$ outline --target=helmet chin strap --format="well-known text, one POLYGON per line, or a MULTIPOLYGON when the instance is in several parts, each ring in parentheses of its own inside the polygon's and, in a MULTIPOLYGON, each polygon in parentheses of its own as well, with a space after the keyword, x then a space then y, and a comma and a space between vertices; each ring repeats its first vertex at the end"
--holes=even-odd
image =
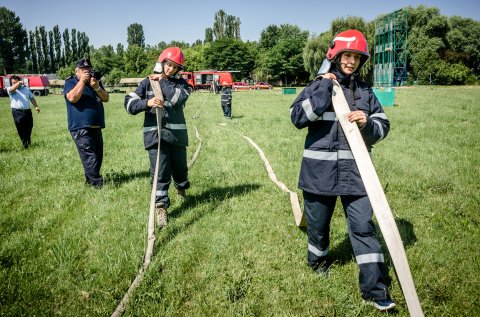
POLYGON ((317 71, 317 76, 325 74, 329 72, 331 67, 331 61, 327 60, 329 59, 324 59, 324 60, 318 72, 317 71))
MULTIPOLYGON (((163 67, 163 63, 157 61, 154 67, 153 73, 160 74, 164 73, 163 67)), ((178 74, 178 73, 183 69, 179 67, 176 73, 172 75, 172 77, 178 74)))
POLYGON ((158 73, 159 74, 163 73, 163 63, 157 62, 156 63, 154 67, 154 73, 158 73))

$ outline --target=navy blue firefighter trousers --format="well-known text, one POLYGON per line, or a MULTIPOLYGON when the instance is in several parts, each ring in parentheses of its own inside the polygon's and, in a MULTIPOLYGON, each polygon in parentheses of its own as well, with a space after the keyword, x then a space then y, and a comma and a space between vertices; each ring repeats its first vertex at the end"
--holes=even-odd
MULTIPOLYGON (((385 282, 385 273, 384 258, 381 247, 375 233, 375 228, 372 219, 373 210, 369 201, 368 196, 340 196, 343 207, 345 212, 350 240, 359 269, 359 285, 364 299, 370 299, 383 300, 390 299, 385 282)), ((329 231, 330 233, 330 224, 337 198, 337 196, 326 196, 309 193, 304 191, 303 193, 306 218, 308 227, 307 231, 308 239, 308 263, 311 267, 315 267, 324 261, 331 260, 327 258, 329 252, 330 242, 329 231)))

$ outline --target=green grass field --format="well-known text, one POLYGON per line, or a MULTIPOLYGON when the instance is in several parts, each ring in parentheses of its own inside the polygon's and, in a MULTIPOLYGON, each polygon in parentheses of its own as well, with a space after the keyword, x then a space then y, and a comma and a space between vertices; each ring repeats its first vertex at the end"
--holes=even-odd
MULTIPOLYGON (((183 201, 172 191, 169 224, 157 237, 152 262, 141 284, 133 295, 123 316, 385 316, 362 303, 357 281, 358 269, 349 243, 343 211, 338 207, 332 222, 332 254, 337 258, 329 278, 315 276, 306 265, 306 233, 295 226, 288 196, 270 181, 258 153, 240 134, 250 137, 262 148, 280 181, 300 194, 296 187, 303 147, 305 131, 296 129, 290 122, 288 109, 296 95, 282 95, 279 90, 237 92, 233 94, 233 120, 223 120, 219 95, 192 93, 185 109, 190 138, 189 156, 193 155, 198 142, 194 137, 194 125, 198 128, 203 144, 199 157, 190 172, 191 188, 183 201)), ((74 144, 68 132, 65 105, 62 96, 36 97, 42 112, 35 115, 31 149, 24 150, 16 133, 7 98, 0 98, 0 316, 110 316, 130 285, 142 263, 145 249, 150 195, 147 152, 143 148, 142 127, 143 115, 129 116, 123 108, 123 95, 112 93, 110 102, 106 104, 105 157, 102 170, 107 182, 101 191, 84 186, 83 170, 74 144)), ((419 297, 426 316, 480 316, 480 233, 480 133, 477 127, 480 116, 480 87, 420 87, 396 90, 396 106, 385 109, 392 126, 389 136, 374 148, 373 159, 402 236, 419 297)), ((409 316, 388 252, 384 246, 390 279, 390 289, 398 307, 395 316, 409 316)))

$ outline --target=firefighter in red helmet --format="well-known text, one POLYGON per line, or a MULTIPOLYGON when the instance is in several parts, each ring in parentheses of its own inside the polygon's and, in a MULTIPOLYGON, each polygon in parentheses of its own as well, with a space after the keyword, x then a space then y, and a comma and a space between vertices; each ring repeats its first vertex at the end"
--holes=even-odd
POLYGON ((231 88, 228 82, 225 81, 221 84, 223 85, 221 97, 221 105, 223 111, 224 117, 224 118, 228 119, 232 119, 232 93, 231 88))
POLYGON ((303 191, 304 207, 308 228, 307 258, 309 266, 317 273, 327 275, 333 260, 330 254, 330 224, 337 198, 340 197, 347 221, 350 240, 359 269, 359 284, 363 299, 380 310, 389 310, 394 308, 395 304, 391 299, 387 290, 383 252, 376 235, 372 219, 373 211, 357 166, 344 133, 338 121, 332 105, 332 80, 336 79, 342 88, 351 111, 348 116, 349 121, 357 123, 369 152, 373 145, 387 136, 390 124, 385 113, 370 87, 359 78, 359 71, 369 58, 367 41, 362 33, 356 30, 348 30, 335 36, 326 54, 326 58, 320 68, 317 78, 302 91, 291 106, 291 121, 298 128, 308 128, 304 149, 299 180, 299 188, 303 191))
POLYGON ((163 112, 161 127, 161 135, 160 158, 156 196, 157 225, 161 229, 167 224, 167 210, 170 205, 168 190, 172 179, 178 195, 184 198, 186 191, 190 186, 188 175, 186 146, 188 146, 188 139, 187 128, 183 109, 189 96, 188 83, 182 78, 178 79, 174 76, 184 67, 184 56, 182 50, 177 47, 170 47, 162 51, 154 67, 154 74, 142 80, 134 92, 129 93, 125 98, 124 105, 127 112, 134 115, 144 112, 144 122, 143 126, 144 138, 144 147, 149 152, 151 181, 153 181, 157 154, 158 137, 156 113, 155 107, 161 108, 163 112), (159 81, 163 95, 164 101, 155 97, 150 83, 150 79, 159 81))
POLYGON ((169 76, 170 77, 175 75, 176 73, 184 68, 184 57, 183 53, 181 49, 177 47, 171 47, 162 51, 154 68, 154 73, 162 74, 165 70, 166 72, 165 66, 172 66, 176 65, 177 66, 176 70, 174 74, 169 76))
POLYGON ((356 30, 350 30, 343 32, 339 33, 333 40, 326 54, 326 58, 323 63, 318 73, 320 75, 328 73, 331 68, 333 62, 338 62, 341 53, 346 51, 359 54, 360 61, 357 66, 357 72, 364 65, 369 58, 368 45, 366 40, 363 34, 356 30))

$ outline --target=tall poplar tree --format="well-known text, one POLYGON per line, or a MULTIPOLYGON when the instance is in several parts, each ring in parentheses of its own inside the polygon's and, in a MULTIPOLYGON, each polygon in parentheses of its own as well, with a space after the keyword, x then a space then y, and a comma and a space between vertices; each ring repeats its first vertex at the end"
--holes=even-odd
POLYGON ((55 52, 55 61, 56 69, 60 68, 64 65, 64 61, 62 57, 61 47, 62 45, 61 39, 61 35, 58 24, 57 26, 56 24, 53 29, 54 44, 55 52))
POLYGON ((71 46, 70 41, 70 37, 68 28, 66 28, 63 33, 64 49, 64 66, 70 66, 71 62, 73 61, 72 56, 71 46))
POLYGON ((224 38, 233 38, 240 39, 240 19, 232 15, 226 14, 223 10, 219 10, 219 11, 215 13, 214 19, 213 30, 213 34, 216 40, 224 38))
POLYGON ((77 36, 77 30, 74 28, 72 28, 71 33, 71 39, 72 61, 75 61, 79 59, 78 49, 77 36))
POLYGON ((86 36, 84 32, 77 32, 77 59, 84 58, 86 54, 87 49, 86 48, 84 45, 84 37, 86 36))
POLYGON ((224 11, 223 10, 219 10, 219 11, 215 13, 214 20, 213 29, 213 33, 215 37, 215 40, 218 40, 224 37, 225 37, 225 33, 226 15, 224 11))
POLYGON ((225 36, 228 38, 235 38, 235 33, 236 17, 235 17, 231 15, 227 15, 225 19, 225 36))
POLYGON ((50 68, 49 57, 49 50, 48 43, 47 34, 46 30, 44 26, 40 26, 39 29, 41 45, 41 48, 43 57, 42 62, 43 62, 42 69, 43 67, 42 73, 44 73, 49 72, 50 68))
POLYGON ((145 40, 143 27, 142 25, 137 23, 133 23, 128 26, 127 31, 127 40, 128 46, 135 45, 136 45, 142 48, 145 48, 145 40))
POLYGON ((82 52, 83 56, 89 56, 90 52, 89 39, 85 32, 82 32, 81 47, 82 52))
POLYGON ((240 23, 241 25, 240 19, 239 17, 235 17, 234 24, 234 37, 237 39, 241 39, 240 28, 240 23))
POLYGON ((212 43, 213 41, 213 29, 211 28, 206 28, 205 31, 205 37, 204 44, 208 43, 212 43))
POLYGON ((37 56, 38 66, 38 71, 39 73, 43 73, 44 72, 45 58, 42 48, 41 36, 40 34, 39 27, 36 27, 35 30, 35 47, 37 56))
POLYGON ((49 55, 50 61, 49 59, 50 65, 50 72, 55 72, 58 68, 55 57, 54 40, 54 35, 53 31, 49 31, 48 33, 49 37, 48 36, 49 42, 49 55))
POLYGON ((10 73, 19 72, 25 70, 26 68, 27 46, 28 42, 27 32, 24 30, 19 18, 11 11, 4 7, 0 7, 0 73, 10 73))
POLYGON ((118 43, 116 47, 116 52, 117 56, 119 56, 120 58, 124 58, 123 57, 125 50, 123 44, 119 43, 118 43))
POLYGON ((29 32, 29 48, 31 64, 30 72, 33 73, 39 73, 38 62, 37 52, 36 47, 35 40, 35 36, 34 32, 30 31, 29 32))

